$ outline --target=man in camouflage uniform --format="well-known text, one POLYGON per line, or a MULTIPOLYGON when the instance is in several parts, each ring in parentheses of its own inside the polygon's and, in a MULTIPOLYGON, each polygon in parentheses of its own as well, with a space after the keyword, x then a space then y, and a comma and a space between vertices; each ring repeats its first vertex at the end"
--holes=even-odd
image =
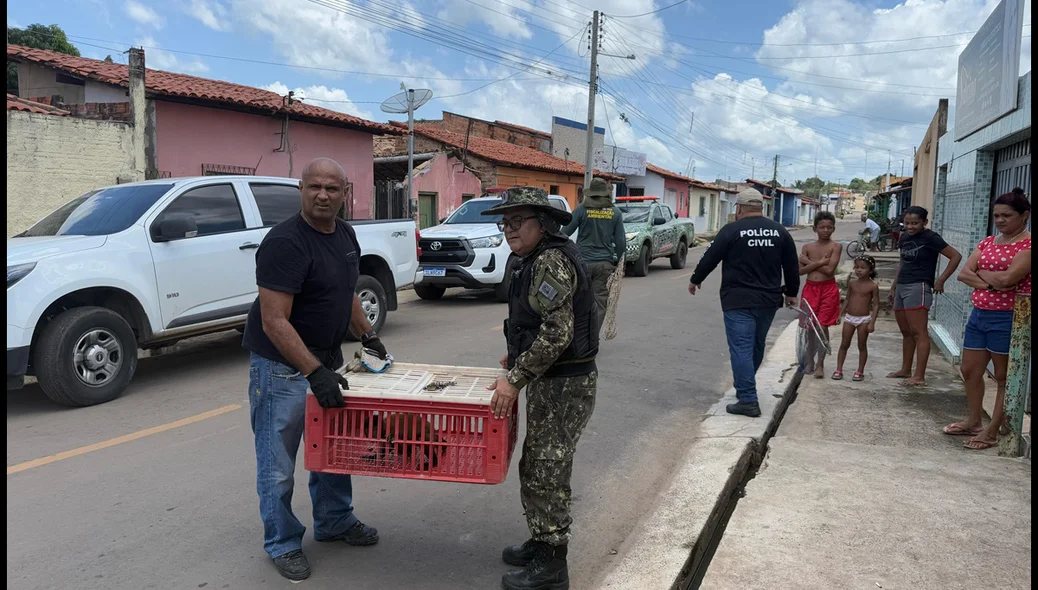
POLYGON ((567 547, 570 535, 571 474, 575 446, 593 411, 597 387, 598 316, 588 272, 577 247, 559 229, 571 220, 570 213, 551 208, 546 191, 528 186, 506 190, 504 201, 483 214, 504 216, 499 224, 517 260, 513 263, 509 301, 509 317, 504 326, 508 353, 500 362, 509 372, 489 388, 495 391, 490 407, 495 416, 502 417, 508 414, 523 386, 527 392, 527 431, 519 468, 522 502, 531 536, 527 542, 503 550, 504 562, 524 568, 504 574, 503 585, 507 590, 555 590, 568 588, 567 547))

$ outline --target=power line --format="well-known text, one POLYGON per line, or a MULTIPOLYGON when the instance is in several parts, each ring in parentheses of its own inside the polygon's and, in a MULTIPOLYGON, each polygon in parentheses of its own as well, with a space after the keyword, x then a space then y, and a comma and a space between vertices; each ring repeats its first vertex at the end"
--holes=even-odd
MULTIPOLYGON (((397 78, 409 78, 438 81, 469 81, 474 82, 500 80, 495 78, 416 76, 365 71, 347 70, 316 66, 309 66, 239 57, 179 50, 156 46, 150 46, 67 34, 67 38, 108 43, 126 46, 140 47, 147 50, 151 50, 210 59, 216 59, 261 65, 282 67, 342 74, 397 78)), ((78 44, 114 51, 123 51, 123 49, 109 47, 82 42, 78 44)))
POLYGON ((660 8, 659 9, 644 13, 635 15, 610 15, 611 17, 616 18, 637 18, 652 15, 666 10, 680 5, 686 3, 687 0, 681 0, 677 2, 660 8))

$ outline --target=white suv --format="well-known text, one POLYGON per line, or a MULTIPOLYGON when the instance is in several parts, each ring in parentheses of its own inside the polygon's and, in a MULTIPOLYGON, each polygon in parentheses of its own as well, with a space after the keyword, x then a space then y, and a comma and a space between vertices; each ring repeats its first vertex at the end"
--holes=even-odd
MULTIPOLYGON (((419 268, 415 281, 415 290, 420 298, 430 300, 440 299, 448 287, 462 287, 474 289, 494 288, 498 299, 506 302, 508 293, 507 264, 511 250, 497 226, 500 216, 483 216, 482 212, 501 203, 502 199, 497 196, 486 196, 467 201, 439 225, 421 230, 419 268)), ((571 211, 566 198, 550 194, 549 199, 552 206, 560 210, 571 211)))

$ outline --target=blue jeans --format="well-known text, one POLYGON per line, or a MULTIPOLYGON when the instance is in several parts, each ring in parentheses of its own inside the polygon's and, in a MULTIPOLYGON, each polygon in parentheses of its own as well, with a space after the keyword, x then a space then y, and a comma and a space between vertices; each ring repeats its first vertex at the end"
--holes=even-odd
POLYGON ((748 308, 724 311, 725 329, 730 353, 734 384, 739 403, 754 403, 758 401, 756 388, 755 373, 763 361, 767 335, 778 308, 748 308))
MULTIPOLYGON (((293 367, 251 354, 249 396, 257 462, 257 490, 260 501, 260 513, 264 526, 264 549, 273 558, 301 548, 305 528, 293 514, 291 504, 293 494, 296 459, 305 424, 305 403, 309 382, 293 367)), ((317 539, 328 539, 343 533, 358 521, 353 513, 351 477, 347 475, 310 473, 309 487, 313 508, 314 534, 317 539)))

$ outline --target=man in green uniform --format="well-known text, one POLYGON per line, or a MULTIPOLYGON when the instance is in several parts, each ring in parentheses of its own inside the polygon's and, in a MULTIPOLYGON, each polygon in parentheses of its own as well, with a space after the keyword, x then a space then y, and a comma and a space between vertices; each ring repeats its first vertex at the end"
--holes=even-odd
POLYGON ((524 386, 527 393, 527 433, 519 466, 521 498, 531 536, 525 543, 504 549, 503 558, 507 564, 524 567, 504 575, 502 582, 505 590, 556 590, 568 588, 567 547, 570 535, 571 474, 575 446, 593 411, 597 387, 598 315, 588 274, 577 247, 562 233, 561 226, 570 222, 572 214, 552 208, 545 190, 531 187, 509 188, 502 203, 483 214, 504 216, 498 227, 504 232, 514 257, 508 316, 504 328, 508 353, 500 362, 509 372, 492 385, 491 411, 499 418, 508 414, 524 386))
POLYGON ((591 181, 589 189, 584 193, 584 200, 574 211, 572 220, 562 229, 566 235, 571 235, 579 229, 577 240, 582 256, 588 266, 598 312, 599 326, 602 326, 608 300, 607 280, 616 271, 616 265, 624 262, 626 251, 626 244, 622 213, 612 202, 612 187, 606 180, 596 177, 591 181))

